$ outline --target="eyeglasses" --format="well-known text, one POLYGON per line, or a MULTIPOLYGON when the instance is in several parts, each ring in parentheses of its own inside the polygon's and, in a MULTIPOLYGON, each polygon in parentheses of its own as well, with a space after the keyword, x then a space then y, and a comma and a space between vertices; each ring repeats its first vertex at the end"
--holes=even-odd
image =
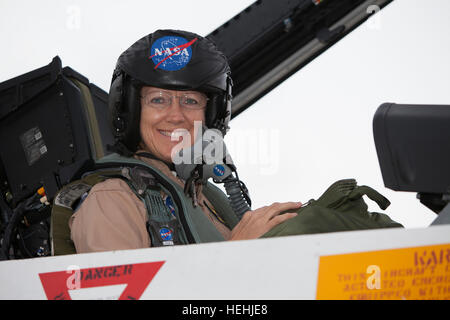
POLYGON ((191 110, 200 110, 205 108, 208 100, 207 96, 199 92, 188 92, 175 96, 173 96, 165 92, 161 91, 151 91, 146 95, 141 97, 144 105, 157 109, 162 110, 172 105, 173 99, 175 97, 179 99, 179 103, 181 107, 191 110))

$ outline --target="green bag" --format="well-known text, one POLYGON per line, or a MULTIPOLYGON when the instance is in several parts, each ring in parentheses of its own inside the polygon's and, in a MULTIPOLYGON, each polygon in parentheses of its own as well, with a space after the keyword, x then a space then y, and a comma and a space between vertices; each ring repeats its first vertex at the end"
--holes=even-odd
POLYGON ((368 207, 363 198, 364 195, 368 196, 371 200, 375 201, 382 210, 385 210, 390 204, 389 200, 373 189, 367 186, 357 186, 356 180, 352 179, 347 179, 338 181, 331 185, 318 200, 312 199, 304 206, 297 210, 298 216, 288 220, 278 225, 262 236, 261 238, 320 233, 359 230, 386 228, 398 228, 403 226, 389 218, 386 214, 380 213, 368 212, 368 207))

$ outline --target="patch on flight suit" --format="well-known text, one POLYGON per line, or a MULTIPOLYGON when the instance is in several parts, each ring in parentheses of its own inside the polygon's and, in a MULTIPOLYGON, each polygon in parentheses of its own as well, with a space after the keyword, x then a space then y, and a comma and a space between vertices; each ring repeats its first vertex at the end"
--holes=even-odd
POLYGON ((91 189, 91 186, 83 183, 78 183, 76 184, 70 185, 62 189, 56 196, 54 202, 55 205, 61 206, 69 209, 73 209, 72 207, 75 202, 85 193, 91 189))

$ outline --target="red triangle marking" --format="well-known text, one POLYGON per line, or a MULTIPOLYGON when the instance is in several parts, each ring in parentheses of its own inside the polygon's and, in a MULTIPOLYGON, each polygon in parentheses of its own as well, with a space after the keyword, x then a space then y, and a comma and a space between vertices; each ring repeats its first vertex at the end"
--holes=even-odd
POLYGON ((62 271, 43 273, 39 274, 46 295, 49 300, 71 300, 69 293, 69 289, 76 289, 97 287, 121 284, 128 284, 118 300, 130 300, 139 299, 146 288, 159 270, 166 261, 153 262, 133 264, 110 266, 98 267, 81 269, 78 271, 62 271))

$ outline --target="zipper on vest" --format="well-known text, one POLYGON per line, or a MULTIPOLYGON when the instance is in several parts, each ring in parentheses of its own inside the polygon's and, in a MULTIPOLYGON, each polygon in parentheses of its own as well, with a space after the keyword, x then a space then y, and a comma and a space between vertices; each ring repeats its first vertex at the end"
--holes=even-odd
POLYGON ((208 205, 206 201, 203 201, 203 203, 207 208, 219 222, 228 227, 225 222, 220 216, 217 212, 217 211, 212 208, 208 205))

